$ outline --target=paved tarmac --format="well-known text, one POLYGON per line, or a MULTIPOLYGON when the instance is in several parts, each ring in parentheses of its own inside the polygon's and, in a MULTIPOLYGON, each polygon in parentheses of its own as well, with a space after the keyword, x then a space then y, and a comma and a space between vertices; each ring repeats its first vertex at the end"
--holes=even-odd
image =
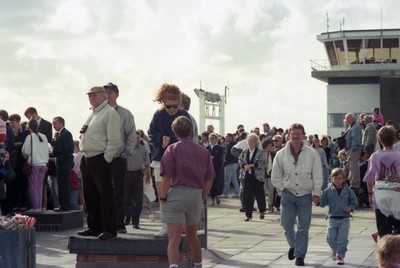
MULTIPOLYGON (((208 207, 208 248, 203 250, 203 268, 214 267, 220 268, 237 267, 250 268, 273 267, 296 267, 293 261, 289 261, 287 257, 288 245, 279 222, 280 214, 276 212, 266 215, 265 220, 259 220, 258 211, 254 213, 252 222, 244 222, 244 213, 239 212, 240 201, 236 198, 221 199, 221 204, 208 207)), ((325 238, 326 224, 325 219, 327 208, 314 207, 308 251, 305 260, 305 267, 377 267, 375 256, 376 244, 370 236, 376 230, 373 210, 367 208, 355 211, 351 223, 348 251, 345 260, 345 265, 339 266, 331 259, 330 250, 325 238)), ((64 232, 36 232, 36 263, 38 268, 56 267, 71 268, 76 266, 76 254, 70 254, 67 248, 68 238, 71 234, 75 236, 77 229, 64 232)), ((137 230, 127 225, 128 234, 138 232, 151 235, 161 228, 159 221, 160 216, 155 202, 155 210, 156 222, 151 222, 145 211, 143 211, 140 225, 141 229, 137 230)))

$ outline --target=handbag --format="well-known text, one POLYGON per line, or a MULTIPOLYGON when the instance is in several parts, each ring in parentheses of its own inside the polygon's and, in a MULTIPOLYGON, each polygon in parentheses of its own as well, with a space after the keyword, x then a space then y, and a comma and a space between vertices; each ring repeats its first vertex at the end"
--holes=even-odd
POLYGON ((30 176, 32 172, 32 165, 26 161, 23 166, 22 168, 22 172, 27 176, 30 176))
POLYGON ((32 135, 30 135, 31 139, 31 153, 30 155, 31 159, 31 163, 28 162, 28 160, 25 162, 22 168, 22 172, 27 176, 30 176, 32 172, 32 160, 33 156, 32 154, 33 150, 32 139, 32 135))

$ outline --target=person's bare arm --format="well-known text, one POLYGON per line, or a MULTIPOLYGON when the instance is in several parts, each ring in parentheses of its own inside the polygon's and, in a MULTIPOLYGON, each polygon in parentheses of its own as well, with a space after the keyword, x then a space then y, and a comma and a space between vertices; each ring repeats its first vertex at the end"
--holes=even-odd
POLYGON ((205 185, 204 186, 202 190, 202 198, 204 202, 207 198, 208 194, 211 189, 213 182, 213 180, 207 180, 205 185))
POLYGON ((161 187, 160 195, 159 197, 161 201, 166 201, 161 199, 166 199, 168 194, 168 191, 170 187, 171 183, 171 178, 169 177, 163 177, 161 187))

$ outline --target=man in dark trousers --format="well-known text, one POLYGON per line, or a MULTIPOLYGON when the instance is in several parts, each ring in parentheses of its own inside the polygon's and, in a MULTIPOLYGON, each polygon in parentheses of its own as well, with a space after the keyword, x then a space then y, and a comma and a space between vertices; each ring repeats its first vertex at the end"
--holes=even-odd
POLYGON ((56 169, 58 188, 60 207, 53 209, 57 212, 66 211, 70 211, 70 172, 74 165, 73 153, 74 151, 74 145, 73 138, 71 134, 65 127, 65 120, 60 116, 54 118, 52 123, 54 128, 58 133, 57 137, 54 141, 53 153, 55 157, 56 169))
POLYGON ((88 214, 87 219, 87 223, 88 229, 76 233, 82 236, 97 236, 101 240, 112 238, 117 236, 117 225, 115 203, 113 182, 112 181, 112 163, 123 144, 121 136, 121 121, 118 114, 107 102, 107 96, 103 87, 93 87, 87 93, 92 111, 85 123, 81 129, 80 146, 83 156, 80 166, 82 178, 85 203, 88 214))
POLYGON ((117 86, 111 82, 104 86, 103 86, 107 95, 107 103, 119 114, 121 125, 120 129, 121 133, 122 143, 114 158, 111 165, 112 171, 112 178, 114 187, 117 219, 117 231, 120 233, 126 233, 127 231, 124 223, 125 215, 125 182, 127 170, 127 156, 132 156, 134 145, 135 147, 136 131, 134 117, 129 110, 117 104, 117 99, 119 96, 119 90, 117 86))

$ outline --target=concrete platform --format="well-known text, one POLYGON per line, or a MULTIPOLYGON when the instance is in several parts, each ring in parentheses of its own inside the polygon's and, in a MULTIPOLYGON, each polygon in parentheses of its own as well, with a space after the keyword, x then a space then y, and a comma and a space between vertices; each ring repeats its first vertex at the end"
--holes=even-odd
MULTIPOLYGON (((293 261, 289 261, 287 257, 288 245, 279 222, 280 216, 278 212, 268 214, 264 220, 260 220, 257 213, 253 214, 253 222, 244 222, 244 213, 239 212, 240 200, 232 198, 227 199, 221 199, 221 204, 216 206, 208 207, 208 234, 207 249, 203 249, 203 268, 228 268, 296 267, 293 261)), ((351 226, 348 249, 343 267, 377 267, 375 256, 376 245, 370 235, 376 231, 374 213, 372 209, 356 210, 350 222, 351 226)), ((70 236, 75 236, 80 229, 75 229, 62 232, 36 232, 37 245, 36 250, 36 268, 79 268, 77 261, 77 254, 69 252, 67 247, 70 236)), ((326 226, 325 216, 327 209, 313 206, 313 216, 310 231, 309 247, 305 260, 306 267, 340 267, 330 257, 330 250, 325 238, 326 226)), ((127 226, 128 234, 117 236, 123 240, 125 236, 130 237, 154 238, 153 234, 161 228, 160 215, 156 205, 154 205, 156 222, 152 222, 144 211, 141 218, 140 230, 135 229, 131 226, 127 226)), ((105 258, 113 258, 113 255, 104 255, 105 258)), ((91 266, 103 268, 107 266, 91 266)), ((132 265, 124 267, 137 267, 132 265)), ((125 264, 120 263, 120 268, 125 264)), ((153 261, 150 257, 149 262, 153 261)), ((169 267, 165 265, 161 267, 169 267)))
MULTIPOLYGON (((145 235, 133 234, 120 234, 115 238, 101 241, 94 237, 70 236, 68 246, 70 253, 77 253, 77 267, 81 268, 98 267, 136 267, 140 268, 147 267, 165 267, 168 263, 167 250, 168 242, 168 238, 155 238, 152 232, 145 235)), ((189 247, 186 239, 184 236, 180 245, 181 259, 181 267, 190 267, 190 256, 189 247)), ((200 233, 198 236, 203 249, 206 245, 205 233, 200 233)))
POLYGON ((55 212, 51 210, 46 211, 37 213, 38 212, 26 212, 21 214, 28 215, 36 218, 36 222, 35 227, 37 232, 55 232, 64 231, 77 228, 83 228, 83 219, 84 213, 80 210, 73 210, 66 212, 55 212))

